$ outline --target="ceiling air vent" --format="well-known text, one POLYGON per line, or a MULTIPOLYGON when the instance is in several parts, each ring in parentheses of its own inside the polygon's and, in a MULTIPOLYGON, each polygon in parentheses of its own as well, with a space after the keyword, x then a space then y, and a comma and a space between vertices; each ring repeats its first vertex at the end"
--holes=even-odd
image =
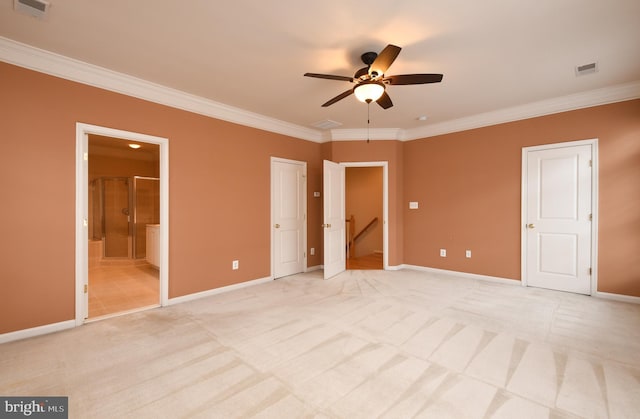
POLYGON ((47 17, 50 5, 49 1, 39 0, 14 0, 14 9, 19 12, 41 19, 45 19, 47 17))
POLYGON ((342 125, 340 122, 338 122, 331 120, 327 119, 325 120, 319 121, 311 125, 313 126, 313 127, 324 130, 328 129, 332 129, 342 125))
POLYGON ((578 66, 575 67, 576 76, 580 76, 594 73, 598 71, 598 67, 597 62, 593 62, 593 63, 586 64, 578 66))

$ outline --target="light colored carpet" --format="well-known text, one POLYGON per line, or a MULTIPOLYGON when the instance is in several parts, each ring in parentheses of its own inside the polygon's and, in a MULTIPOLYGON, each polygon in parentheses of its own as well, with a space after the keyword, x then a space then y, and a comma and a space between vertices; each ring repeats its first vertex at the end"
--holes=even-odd
POLYGON ((54 334, 0 345, 0 395, 69 395, 70 418, 194 418, 509 418, 640 418, 640 306, 551 291, 406 270, 394 272, 374 271, 348 271, 328 281, 321 280, 321 272, 311 272, 183 304, 113 318, 54 334))

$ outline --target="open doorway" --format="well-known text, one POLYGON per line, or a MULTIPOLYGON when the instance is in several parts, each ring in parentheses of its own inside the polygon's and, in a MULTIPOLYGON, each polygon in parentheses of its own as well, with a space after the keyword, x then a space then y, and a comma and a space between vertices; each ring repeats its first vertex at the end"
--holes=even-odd
POLYGON ((80 325, 87 321, 164 305, 168 303, 168 139, 81 123, 76 123, 77 158, 76 176, 76 324, 80 325))
POLYGON ((384 166, 347 166, 345 172, 345 209, 347 238, 346 239, 346 269, 351 270, 380 270, 384 269, 384 222, 385 218, 384 205, 384 166))
POLYGON ((155 264, 157 249, 154 238, 160 223, 159 156, 159 145, 131 141, 91 134, 88 138, 88 225, 89 237, 88 290, 88 318, 91 319, 160 304, 159 266, 155 264))

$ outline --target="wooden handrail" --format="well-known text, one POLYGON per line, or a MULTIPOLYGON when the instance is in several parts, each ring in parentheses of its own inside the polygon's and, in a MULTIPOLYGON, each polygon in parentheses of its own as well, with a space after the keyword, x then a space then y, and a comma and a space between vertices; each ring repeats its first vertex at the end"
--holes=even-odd
POLYGON ((349 225, 347 240, 347 257, 351 258, 355 256, 355 250, 356 240, 370 228, 374 224, 378 221, 378 217, 374 217, 359 233, 354 235, 355 229, 355 219, 352 214, 351 217, 345 221, 350 224, 349 225))
POLYGON ((368 228, 369 228, 378 221, 378 217, 374 217, 360 232, 353 237, 352 241, 355 242, 361 235, 365 233, 368 228))

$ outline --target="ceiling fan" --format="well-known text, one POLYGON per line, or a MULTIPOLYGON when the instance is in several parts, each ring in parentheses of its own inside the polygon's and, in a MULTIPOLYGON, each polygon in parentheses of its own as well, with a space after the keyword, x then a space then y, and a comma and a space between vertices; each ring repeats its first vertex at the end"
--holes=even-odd
POLYGON ((386 91, 386 85, 410 85, 442 82, 443 74, 412 74, 385 76, 385 73, 400 53, 401 48, 390 43, 378 54, 374 52, 366 52, 361 55, 361 59, 367 66, 358 70, 353 77, 312 73, 305 73, 304 76, 355 83, 354 87, 325 102, 321 107, 327 107, 353 94, 362 102, 370 103, 375 100, 384 110, 392 107, 393 103, 386 91))

